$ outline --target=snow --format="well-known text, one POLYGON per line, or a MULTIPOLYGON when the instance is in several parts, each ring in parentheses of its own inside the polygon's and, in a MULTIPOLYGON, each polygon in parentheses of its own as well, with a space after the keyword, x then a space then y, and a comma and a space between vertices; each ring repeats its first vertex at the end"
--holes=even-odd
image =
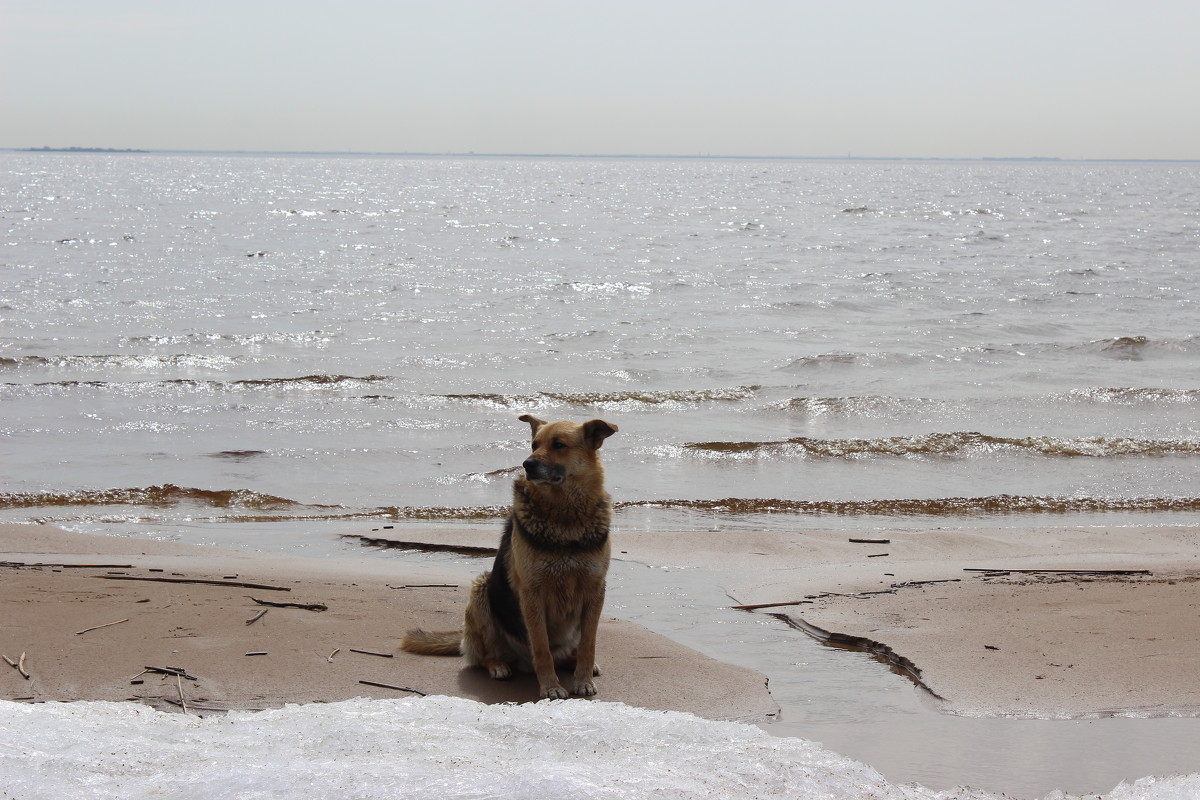
MULTIPOLYGON (((98 702, 27 704, 0 701, 0 795, 5 800, 80 798, 194 798, 198 800, 323 797, 393 800, 400 798, 605 798, 830 798, 995 800, 1000 796, 968 789, 938 792, 918 786, 891 784, 869 767, 802 739, 773 737, 751 725, 705 720, 688 714, 650 711, 613 703, 572 700, 520 705, 486 705, 458 698, 428 697, 391 700, 362 699, 202 717, 158 711, 138 704, 98 702)), ((1200 796, 1200 774, 1166 779, 1145 779, 1116 787, 1104 800, 1180 800, 1200 796)))

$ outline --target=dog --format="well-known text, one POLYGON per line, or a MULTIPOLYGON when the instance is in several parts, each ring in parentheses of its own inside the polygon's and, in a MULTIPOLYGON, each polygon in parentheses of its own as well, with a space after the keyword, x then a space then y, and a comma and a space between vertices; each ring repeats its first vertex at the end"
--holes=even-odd
POLYGON ((604 486, 604 469, 598 454, 602 444, 618 427, 597 418, 581 424, 565 421, 547 422, 527 414, 518 418, 532 427, 532 453, 522 464, 524 474, 514 481, 512 506, 492 569, 474 579, 464 615, 464 630, 451 632, 410 631, 401 639, 401 649, 417 654, 465 656, 469 665, 482 667, 496 680, 508 679, 516 670, 535 673, 542 698, 564 699, 570 696, 557 679, 556 666, 573 666, 574 680, 571 695, 586 696, 596 695, 596 639, 605 593, 611 546, 609 538, 611 499, 604 486))

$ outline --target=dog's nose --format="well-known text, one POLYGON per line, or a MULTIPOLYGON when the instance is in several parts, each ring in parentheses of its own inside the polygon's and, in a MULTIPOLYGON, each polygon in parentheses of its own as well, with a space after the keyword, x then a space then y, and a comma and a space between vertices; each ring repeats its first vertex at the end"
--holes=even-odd
POLYGON ((531 475, 536 473, 541 466, 540 462, 531 458, 525 460, 522 465, 526 472, 526 473, 531 475))

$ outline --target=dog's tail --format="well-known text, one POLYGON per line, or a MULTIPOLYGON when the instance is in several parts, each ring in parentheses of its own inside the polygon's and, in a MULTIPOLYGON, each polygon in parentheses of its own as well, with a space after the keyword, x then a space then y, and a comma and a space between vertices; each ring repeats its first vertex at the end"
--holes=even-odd
POLYGON ((414 629, 407 632, 400 642, 401 649, 413 653, 427 655, 452 656, 462 655, 461 641, 463 635, 463 631, 450 631, 432 632, 421 629, 414 629))

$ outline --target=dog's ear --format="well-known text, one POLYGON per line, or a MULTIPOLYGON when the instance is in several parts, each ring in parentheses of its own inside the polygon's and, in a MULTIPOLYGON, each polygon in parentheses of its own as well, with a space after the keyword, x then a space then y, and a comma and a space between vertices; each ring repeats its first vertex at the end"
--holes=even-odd
POLYGON ((583 429, 585 441, 594 449, 599 449, 605 439, 618 431, 617 426, 598 419, 594 419, 583 424, 583 429))
POLYGON ((531 427, 533 436, 535 437, 540 427, 547 424, 547 422, 528 414, 526 414, 519 417, 519 421, 528 423, 531 427))

